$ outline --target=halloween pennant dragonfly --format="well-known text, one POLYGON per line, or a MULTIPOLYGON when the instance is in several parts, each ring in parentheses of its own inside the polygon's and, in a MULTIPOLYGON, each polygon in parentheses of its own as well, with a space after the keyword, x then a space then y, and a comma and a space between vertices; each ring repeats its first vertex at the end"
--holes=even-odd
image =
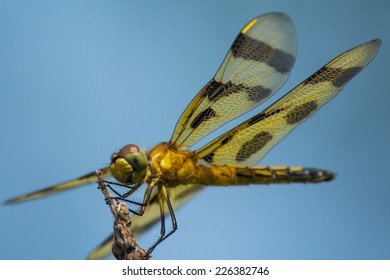
MULTIPOLYGON (((381 43, 378 39, 366 42, 338 56, 263 111, 233 128, 197 150, 193 151, 188 148, 207 135, 233 119, 261 104, 276 92, 286 81, 295 61, 296 53, 296 38, 294 25, 287 15, 275 12, 253 18, 241 31, 233 43, 217 73, 200 91, 183 112, 177 123, 172 136, 168 142, 163 142, 146 152, 133 144, 126 145, 111 156, 111 164, 102 170, 104 178, 112 175, 128 191, 120 193, 112 185, 112 190, 123 200, 131 202, 130 197, 141 185, 147 185, 140 208, 136 212, 140 216, 134 216, 132 227, 136 235, 148 229, 160 220, 162 225, 159 238, 150 249, 150 253, 162 241, 173 233, 177 227, 174 211, 208 185, 221 186, 258 184, 314 183, 332 180, 336 174, 330 171, 313 168, 278 166, 254 166, 258 161, 275 145, 296 127, 310 117, 334 96, 373 59, 381 43), (172 228, 169 232, 165 232, 165 220, 166 216, 171 218, 172 228)), ((95 171, 81 177, 8 200, 6 205, 38 198, 96 181, 95 171)), ((89 258, 101 258, 107 254, 114 237, 110 236, 89 258)))

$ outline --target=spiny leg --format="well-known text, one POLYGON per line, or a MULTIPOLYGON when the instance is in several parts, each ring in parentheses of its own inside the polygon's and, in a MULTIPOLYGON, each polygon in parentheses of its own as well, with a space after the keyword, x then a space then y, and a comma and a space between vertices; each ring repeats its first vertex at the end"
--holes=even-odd
MULTIPOLYGON (((113 193, 117 195, 118 196, 114 197, 106 198, 105 201, 114 199, 124 201, 128 203, 140 206, 144 206, 144 204, 135 200, 127 199, 125 198, 127 197, 136 191, 140 186, 139 184, 133 185, 132 186, 126 185, 119 183, 107 181, 106 180, 104 181, 107 185, 107 186, 113 193), (123 194, 122 194, 115 190, 111 185, 113 185, 120 186, 126 188, 131 190, 127 192, 123 194)), ((134 214, 137 215, 139 215, 139 213, 129 208, 129 211, 134 214)))
POLYGON ((159 239, 155 242, 155 244, 148 249, 148 253, 151 254, 156 247, 158 245, 167 238, 174 233, 177 229, 177 223, 172 205, 171 204, 168 193, 167 192, 165 186, 159 186, 158 189, 159 200, 160 212, 161 226, 160 235, 159 239), (165 212, 164 203, 166 202, 169 212, 170 218, 171 216, 172 227, 171 231, 166 234, 165 225, 165 212))
POLYGON ((125 184, 108 181, 105 180, 104 182, 106 183, 108 188, 118 196, 118 197, 125 198, 129 196, 135 192, 141 185, 142 184, 129 185, 125 185, 125 184), (122 194, 115 190, 111 185, 119 186, 130 190, 122 194))
MULTIPOLYGON (((117 192, 110 187, 110 188, 114 193, 118 195, 118 197, 114 197, 114 199, 118 199, 119 200, 137 205, 142 207, 137 211, 136 211, 129 209, 129 211, 136 215, 141 216, 142 216, 144 212, 147 205, 149 204, 150 198, 157 181, 151 181, 145 191, 143 202, 137 202, 126 198, 137 190, 139 186, 132 189, 128 192, 124 194, 121 194, 117 192)), ((125 185, 121 185, 125 187, 127 186, 125 185)), ((119 185, 121 184, 116 184, 119 185)))
POLYGON ((150 182, 146 190, 145 191, 143 202, 143 204, 140 210, 139 209, 139 214, 142 216, 145 210, 147 205, 149 204, 150 198, 154 188, 156 185, 158 181, 159 180, 154 180, 150 182))

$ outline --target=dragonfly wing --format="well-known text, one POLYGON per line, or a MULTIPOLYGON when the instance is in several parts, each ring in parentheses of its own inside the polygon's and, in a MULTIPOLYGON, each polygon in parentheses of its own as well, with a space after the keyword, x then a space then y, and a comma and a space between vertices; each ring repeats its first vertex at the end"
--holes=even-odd
POLYGON ((372 40, 356 47, 342 54, 330 62, 295 88, 262 112, 253 117, 212 141, 197 151, 199 156, 211 164, 217 165, 222 164, 254 165, 279 141, 297 126, 307 119, 342 90, 344 86, 368 64, 373 58, 377 52, 381 42, 380 40, 372 40))
POLYGON ((281 87, 287 79, 295 61, 296 53, 296 38, 294 25, 289 17, 282 13, 270 13, 255 18, 243 28, 234 42, 215 76, 196 96, 181 115, 170 141, 179 146, 190 146, 222 125, 261 104, 281 87))
POLYGON ((95 260, 102 259, 112 254, 112 246, 114 242, 114 236, 115 235, 111 234, 100 244, 87 256, 87 259, 91 260, 95 260))
MULTIPOLYGON (((96 182, 97 179, 95 171, 75 179, 43 189, 36 191, 14 198, 8 200, 3 204, 13 204, 30 200, 39 198, 59 192, 75 188, 89 183, 96 182)), ((105 178, 111 176, 111 173, 108 167, 102 169, 104 179, 105 178)))
MULTIPOLYGON (((152 195, 143 215, 141 216, 132 216, 132 223, 131 227, 134 233, 137 237, 139 236, 151 227, 160 221, 160 211, 158 197, 158 193, 156 189, 152 195)), ((189 184, 190 185, 180 185, 174 188, 167 188, 170 200, 174 210, 178 209, 202 190, 206 186, 189 184)), ((111 254, 111 248, 114 241, 113 235, 111 235, 105 240, 95 249, 88 255, 87 259, 101 259, 111 254)))

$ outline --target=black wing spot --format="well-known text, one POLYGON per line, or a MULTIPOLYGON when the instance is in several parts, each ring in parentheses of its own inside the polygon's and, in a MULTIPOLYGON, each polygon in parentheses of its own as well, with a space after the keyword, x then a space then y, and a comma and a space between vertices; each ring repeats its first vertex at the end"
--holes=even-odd
POLYGON ((222 140, 221 143, 221 145, 219 146, 221 146, 225 145, 231 141, 234 135, 232 135, 234 134, 230 135, 222 140))
POLYGON ((298 106, 289 112, 285 117, 287 124, 294 124, 298 123, 307 117, 314 111, 316 110, 318 106, 316 102, 317 101, 312 100, 312 101, 307 102, 298 106))
POLYGON ((224 84, 220 82, 218 82, 213 79, 204 87, 205 94, 211 102, 215 102, 221 98, 221 97, 229 95, 230 94, 226 91, 229 89, 233 86, 231 82, 229 82, 226 84, 224 84))
POLYGON ((276 49, 264 42, 252 38, 246 34, 240 33, 234 42, 231 48, 232 53, 234 57, 240 57, 249 60, 253 60, 263 62, 274 68, 277 72, 284 73, 290 72, 292 68, 295 61, 294 56, 288 53, 278 49, 276 49))
POLYGON ((253 87, 246 87, 244 88, 247 94, 247 98, 250 102, 251 101, 258 103, 264 100, 269 97, 272 93, 272 90, 270 89, 265 88, 261 86, 255 86, 253 87))
POLYGON ((270 133, 266 131, 262 131, 254 136, 252 139, 244 143, 241 147, 236 156, 236 160, 239 162, 245 161, 246 160, 251 156, 263 148, 273 137, 270 133))
POLYGON ((337 87, 342 87, 347 83, 363 69, 360 67, 352 67, 344 70, 343 70, 342 74, 336 77, 332 82, 333 85, 337 87))
POLYGON ((190 127, 194 129, 196 128, 203 122, 208 120, 216 116, 216 112, 210 107, 199 113, 199 114, 191 123, 190 127))
POLYGON ((210 164, 212 163, 214 155, 214 153, 211 153, 207 155, 202 158, 204 160, 210 164))
POLYGON ((272 93, 272 89, 265 88, 259 85, 250 87, 242 84, 233 84, 230 80, 226 84, 218 82, 213 79, 204 87, 203 91, 203 96, 207 96, 210 102, 216 102, 223 97, 231 95, 241 91, 247 94, 246 98, 251 101, 258 103, 269 97, 272 93))
POLYGON ((318 83, 329 81, 332 82, 333 86, 338 87, 342 87, 351 80, 354 76, 358 74, 362 69, 361 67, 353 67, 344 69, 340 68, 333 68, 324 66, 305 81, 304 84, 310 84, 314 85, 318 83))

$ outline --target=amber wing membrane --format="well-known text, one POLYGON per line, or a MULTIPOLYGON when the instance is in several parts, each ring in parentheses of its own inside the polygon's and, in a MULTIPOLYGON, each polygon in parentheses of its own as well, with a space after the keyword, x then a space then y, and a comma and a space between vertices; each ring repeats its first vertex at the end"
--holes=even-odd
POLYGON ((200 91, 184 111, 179 120, 170 141, 179 146, 191 146, 200 139, 229 121, 252 109, 262 103, 279 89, 287 79, 295 61, 296 53, 296 38, 294 25, 289 17, 282 13, 270 13, 255 18, 243 28, 235 40, 223 62, 213 79, 200 91))
POLYGON ((278 142, 297 126, 314 114, 321 107, 334 97, 357 74, 371 61, 377 52, 381 42, 380 40, 372 40, 345 52, 327 64, 318 71, 265 110, 237 126, 198 150, 199 156, 212 165, 230 164, 251 165, 255 164, 278 142))
MULTIPOLYGON (((78 178, 62 183, 58 184, 42 189, 20 196, 8 200, 3 204, 13 204, 41 198, 49 195, 64 191, 85 185, 91 183, 96 182, 97 177, 95 171, 87 174, 78 178)), ((111 173, 108 167, 101 169, 103 173, 104 178, 111 176, 111 173)))

